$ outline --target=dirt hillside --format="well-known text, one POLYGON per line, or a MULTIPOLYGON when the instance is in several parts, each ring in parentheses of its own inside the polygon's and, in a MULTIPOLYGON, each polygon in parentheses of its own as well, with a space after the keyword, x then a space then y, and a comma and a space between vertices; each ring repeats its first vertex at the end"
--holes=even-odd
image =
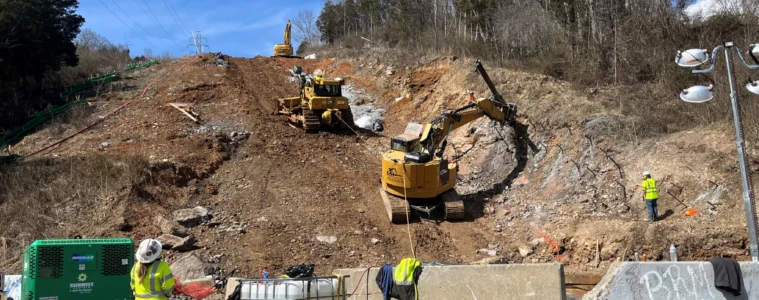
MULTIPOLYGON (((203 206, 210 210, 212 220, 191 230, 199 241, 194 251, 209 259, 215 256, 227 270, 238 266, 242 276, 256 276, 267 265, 274 274, 293 264, 314 263, 322 275, 337 267, 359 267, 395 263, 411 254, 411 242, 418 258, 426 262, 467 263, 484 259, 523 262, 561 261, 577 272, 599 272, 615 259, 627 259, 637 251, 656 258, 674 242, 685 259, 701 259, 723 254, 746 258, 747 244, 737 168, 729 125, 683 132, 648 140, 622 141, 608 136, 618 115, 604 109, 588 95, 550 77, 485 66, 505 98, 516 103, 540 152, 531 152, 514 143, 510 129, 493 127, 484 119, 459 130, 452 136, 453 146, 447 155, 459 157, 461 169, 459 192, 465 197, 468 216, 464 222, 414 222, 409 225, 390 225, 379 197, 379 153, 387 149, 388 138, 401 132, 408 121, 425 122, 443 110, 463 105, 465 90, 475 90, 477 96, 488 96, 487 87, 473 70, 473 61, 446 57, 432 59, 411 67, 386 66, 378 58, 306 60, 256 57, 229 59, 230 68, 216 67, 209 58, 186 58, 143 70, 78 112, 79 118, 59 120, 14 146, 11 150, 25 155, 71 134, 138 95, 148 83, 174 72, 154 84, 144 97, 88 131, 12 167, 0 168, 0 211, 5 217, 0 222, 2 269, 20 271, 20 251, 36 238, 124 236, 139 239, 161 235, 160 218, 171 219, 173 210, 203 206), (272 115, 275 98, 297 95, 297 84, 289 79, 288 70, 298 64, 307 71, 326 70, 328 76, 343 76, 373 104, 386 110, 385 130, 381 135, 368 132, 307 134, 286 124, 283 117, 272 115), (637 187, 642 170, 650 170, 662 188, 659 212, 667 217, 658 223, 642 222, 646 211, 637 187), (190 103, 203 120, 198 125, 166 104, 171 102, 190 103), (684 217, 679 201, 700 211, 696 217, 684 217), (600 250, 601 268, 593 262, 597 243, 600 250), (496 250, 496 258, 478 249, 496 250)), ((178 254, 169 250, 169 260, 178 254)))

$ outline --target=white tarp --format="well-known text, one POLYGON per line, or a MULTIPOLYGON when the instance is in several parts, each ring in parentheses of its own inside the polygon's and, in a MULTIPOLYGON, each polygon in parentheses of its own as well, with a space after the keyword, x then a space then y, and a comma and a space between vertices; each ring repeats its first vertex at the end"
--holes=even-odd
POLYGON ((4 292, 8 299, 19 300, 21 299, 21 291, 22 275, 5 275, 4 286, 4 292))

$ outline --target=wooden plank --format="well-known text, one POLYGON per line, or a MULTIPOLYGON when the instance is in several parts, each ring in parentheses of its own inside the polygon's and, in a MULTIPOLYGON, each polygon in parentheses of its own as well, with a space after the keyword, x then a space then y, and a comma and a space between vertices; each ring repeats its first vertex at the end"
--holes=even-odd
POLYGON ((196 123, 199 123, 199 119, 198 119, 187 111, 178 105, 174 103, 169 103, 169 105, 180 111, 196 123))

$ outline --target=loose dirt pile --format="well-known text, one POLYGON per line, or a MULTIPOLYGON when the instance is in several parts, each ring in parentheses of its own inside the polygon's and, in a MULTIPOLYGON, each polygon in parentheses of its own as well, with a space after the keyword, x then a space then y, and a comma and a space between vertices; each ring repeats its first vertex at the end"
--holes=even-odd
MULTIPOLYGON (((418 258, 426 262, 467 263, 480 260, 522 262, 562 261, 575 270, 601 270, 615 259, 626 259, 637 251, 655 258, 675 242, 685 259, 699 259, 725 253, 745 259, 746 243, 738 177, 728 126, 674 134, 635 143, 619 141, 597 133, 597 128, 612 126, 616 117, 566 84, 544 76, 486 67, 504 97, 518 104, 540 153, 531 153, 513 144, 510 129, 493 127, 484 119, 458 130, 452 137, 453 147, 448 156, 458 156, 462 171, 458 191, 465 199, 469 218, 457 223, 414 222, 409 227, 389 224, 379 196, 379 153, 386 150, 389 137, 401 132, 408 121, 425 122, 445 109, 464 105, 464 91, 475 90, 478 97, 488 95, 487 87, 473 70, 473 61, 442 57, 414 67, 396 68, 367 60, 309 60, 274 58, 229 59, 229 68, 217 67, 209 55, 203 59, 187 58, 147 69, 130 79, 140 88, 187 63, 187 67, 156 83, 146 96, 99 125, 56 148, 0 171, 6 179, 23 172, 23 166, 67 163, 82 165, 82 170, 38 177, 37 185, 55 187, 30 208, 40 213, 23 213, 24 201, 9 197, 34 186, 5 180, 0 187, 0 212, 4 213, 0 234, 5 239, 1 267, 13 272, 20 271, 20 250, 36 238, 128 236, 137 239, 161 235, 160 218, 171 219, 173 210, 202 206, 209 209, 211 220, 188 230, 199 240, 193 251, 208 259, 213 258, 228 270, 238 267, 240 276, 257 276, 266 265, 274 273, 297 263, 314 263, 321 275, 339 267, 379 266, 411 255, 411 240, 418 258), (346 76, 351 84, 374 96, 364 100, 386 110, 385 132, 379 136, 363 130, 359 139, 351 132, 307 134, 286 124, 283 117, 273 115, 275 98, 297 95, 297 84, 289 80, 288 70, 299 64, 309 73, 322 68, 331 77, 346 76), (659 223, 644 222, 645 208, 636 185, 643 170, 650 170, 662 187, 659 211, 668 217, 659 223), (54 205, 84 199, 77 185, 110 180, 86 195, 99 195, 96 208, 79 205, 54 205), (198 125, 166 103, 190 103, 203 121, 198 125), (122 164, 138 167, 128 178, 100 173, 122 164), (684 217, 675 198, 701 211, 696 217, 684 217), (9 226, 23 219, 39 225, 29 227, 9 226), (601 269, 593 262, 597 242, 600 250, 601 269), (89 171, 86 162, 105 159, 113 164, 99 163, 89 171)), ((47 127, 12 148, 14 152, 31 153, 80 129, 81 125, 65 123, 47 127)), ((139 95, 139 91, 118 89, 92 102, 90 122, 139 95)), ((169 260, 178 254, 169 250, 169 260)))

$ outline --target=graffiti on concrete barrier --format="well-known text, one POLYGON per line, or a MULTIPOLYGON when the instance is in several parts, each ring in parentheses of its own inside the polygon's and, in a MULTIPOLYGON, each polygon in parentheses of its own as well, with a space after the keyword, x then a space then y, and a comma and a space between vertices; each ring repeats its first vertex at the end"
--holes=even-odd
POLYGON ((647 272, 639 278, 639 283, 645 286, 648 295, 650 300, 672 300, 717 299, 711 288, 711 283, 704 267, 707 264, 701 263, 695 269, 690 265, 684 266, 685 271, 681 269, 680 265, 674 264, 667 267, 663 273, 656 270, 647 272))

